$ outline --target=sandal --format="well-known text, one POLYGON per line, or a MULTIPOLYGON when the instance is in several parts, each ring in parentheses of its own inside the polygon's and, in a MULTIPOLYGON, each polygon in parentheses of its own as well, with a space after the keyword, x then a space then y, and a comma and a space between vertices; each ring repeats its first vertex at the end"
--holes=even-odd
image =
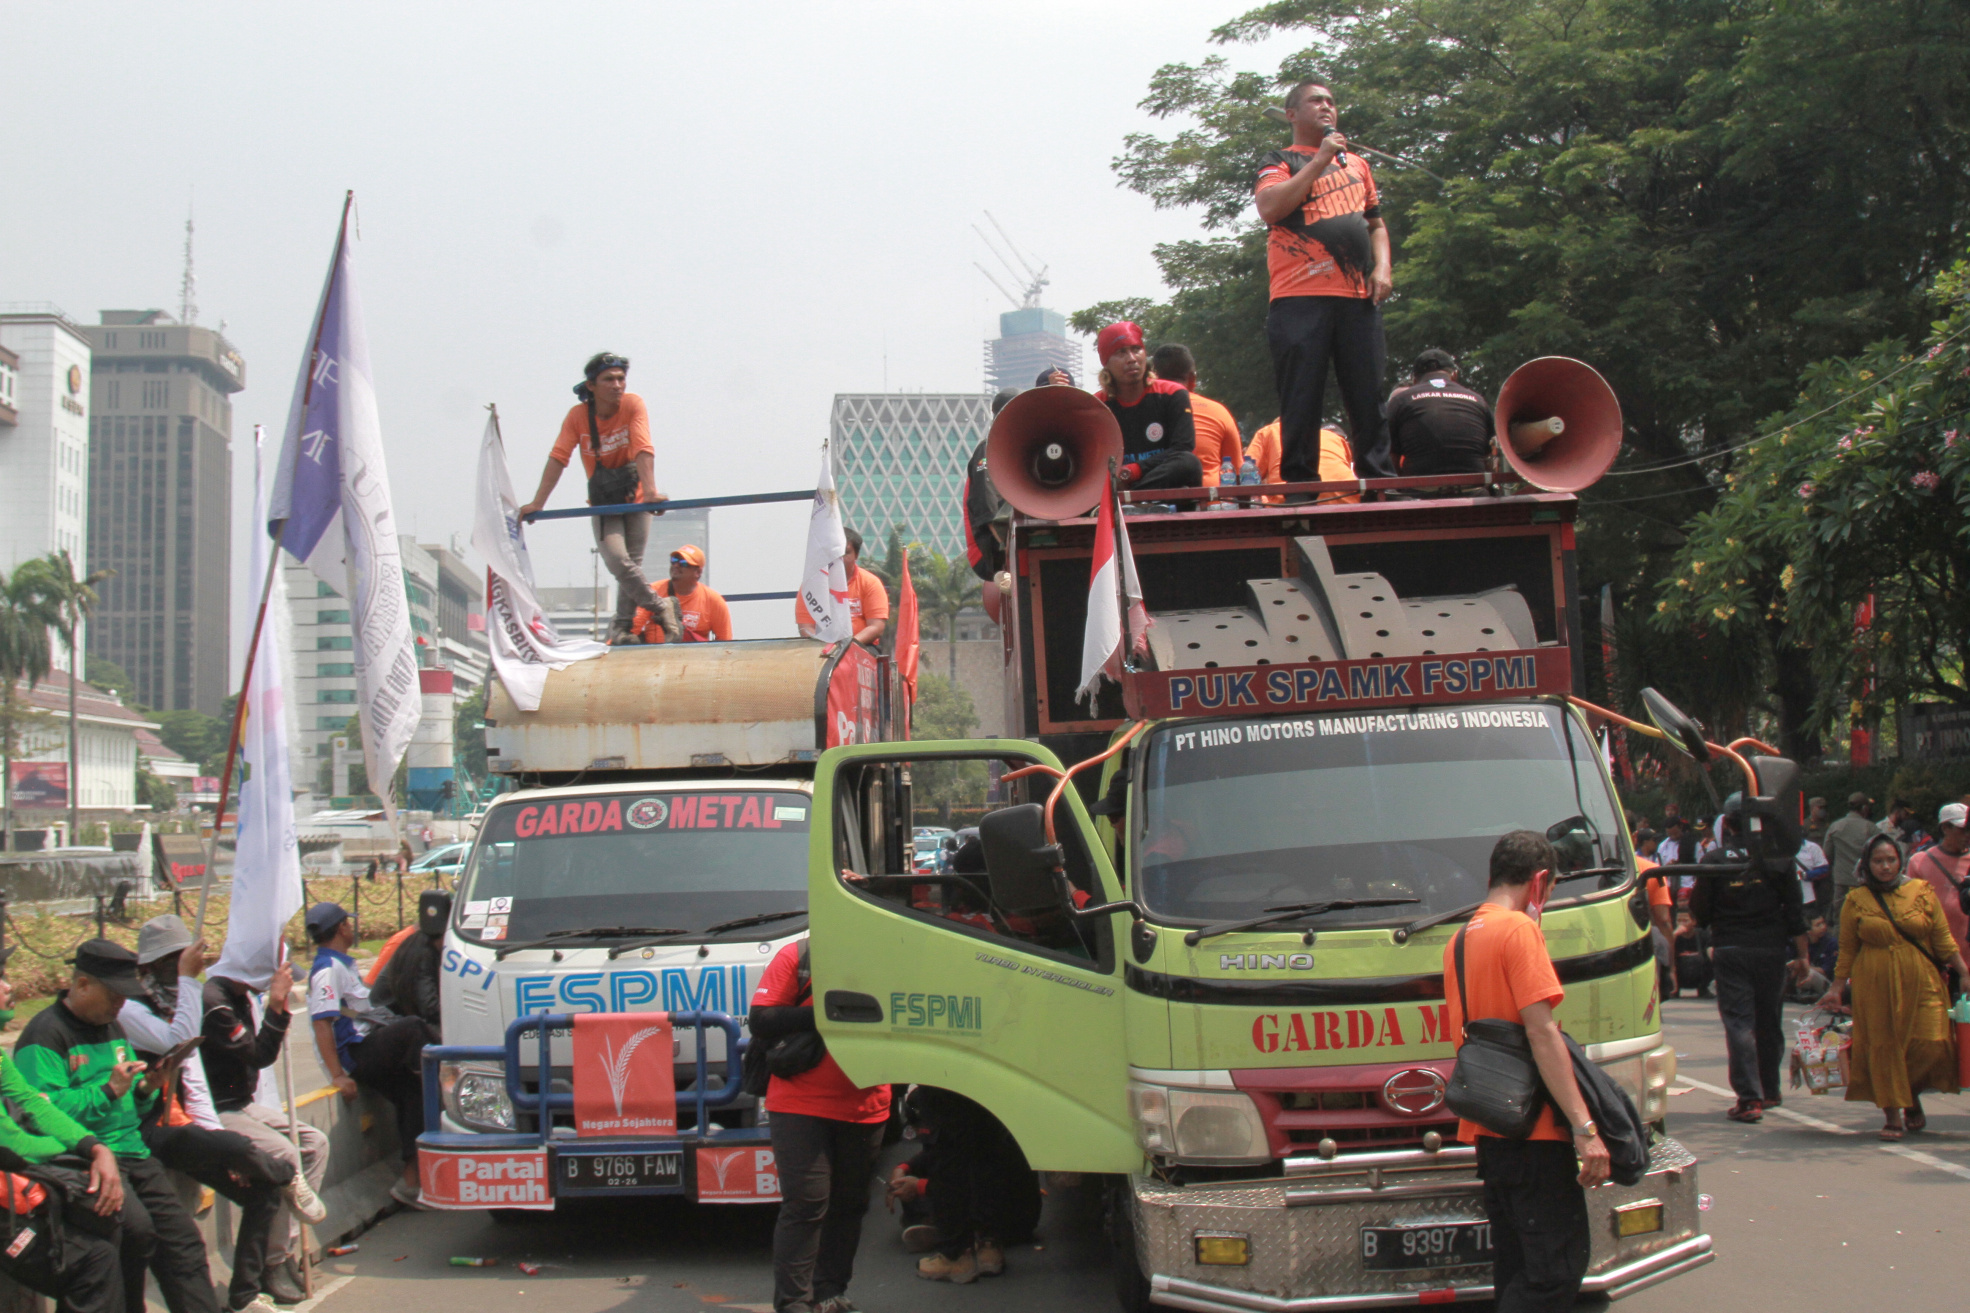
POLYGON ((1758 1123, 1763 1116, 1758 1101, 1741 1100, 1725 1113, 1730 1120, 1746 1123, 1758 1123))
POLYGON ((1904 1137, 1904 1127, 1896 1125, 1886 1125, 1879 1131, 1879 1139, 1885 1142, 1899 1142, 1904 1137))
POLYGON ((1920 1133, 1926 1129, 1927 1121, 1926 1115, 1917 1109, 1908 1109, 1905 1114, 1905 1130, 1909 1133, 1920 1133))

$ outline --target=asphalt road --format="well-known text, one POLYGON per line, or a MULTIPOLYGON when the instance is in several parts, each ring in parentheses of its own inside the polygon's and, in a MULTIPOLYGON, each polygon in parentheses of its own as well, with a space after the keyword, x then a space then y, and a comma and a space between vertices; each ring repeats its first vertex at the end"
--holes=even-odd
MULTIPOLYGON (((1929 1100, 1930 1130, 1890 1148, 1877 1141, 1879 1115, 1872 1108, 1788 1090, 1785 1106, 1752 1127, 1726 1121, 1728 1082, 1714 1003, 1685 997, 1664 1007, 1668 1030, 1683 1057, 1670 1130, 1699 1156, 1701 1188, 1714 1198, 1706 1217, 1720 1257, 1701 1270, 1622 1301, 1624 1313, 1767 1307, 1781 1299, 1815 1309, 1891 1308, 1903 1313, 1962 1309, 1961 1219, 1970 1208, 1970 1101, 1959 1095, 1929 1100)), ((360 1236, 358 1254, 326 1260, 321 1313, 524 1313, 529 1307, 563 1313, 676 1313, 707 1308, 770 1310, 770 1208, 647 1202, 573 1209, 511 1226, 477 1214, 398 1214, 360 1236), (497 1257, 492 1269, 453 1268, 454 1255, 497 1257), (521 1259, 546 1265, 536 1277, 516 1270, 521 1259)), ((1009 1251, 1006 1276, 959 1288, 920 1281, 881 1205, 872 1207, 850 1295, 868 1313, 919 1310, 1113 1309, 1097 1213, 1076 1191, 1050 1196, 1038 1244, 1009 1251)))

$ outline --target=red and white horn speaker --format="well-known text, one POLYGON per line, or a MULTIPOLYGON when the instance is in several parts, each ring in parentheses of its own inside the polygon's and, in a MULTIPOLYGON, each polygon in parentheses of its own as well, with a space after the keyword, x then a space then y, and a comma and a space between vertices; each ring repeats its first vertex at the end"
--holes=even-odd
POLYGON ((1513 371, 1498 394, 1493 414, 1500 447, 1512 468, 1527 482, 1547 491, 1577 492, 1597 482, 1618 456, 1623 434, 1622 410, 1612 389, 1598 372, 1580 360, 1557 355, 1530 360, 1513 371))
POLYGON ((1097 504, 1105 484, 1110 460, 1123 454, 1121 429, 1106 405, 1088 393, 1066 386, 1043 386, 1023 392, 1004 407, 989 430, 986 468, 1000 496, 1018 510, 1036 518, 1056 520, 1080 516, 1097 504))

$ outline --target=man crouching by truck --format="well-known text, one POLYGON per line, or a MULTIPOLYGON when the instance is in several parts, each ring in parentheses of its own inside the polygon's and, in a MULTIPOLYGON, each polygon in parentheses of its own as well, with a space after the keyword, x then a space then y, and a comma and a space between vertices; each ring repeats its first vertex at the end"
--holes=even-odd
POLYGON ((1490 854, 1488 898, 1445 949, 1444 974, 1456 1045, 1462 1048, 1464 1024, 1473 1019, 1494 1018, 1523 1024, 1549 1099, 1526 1140, 1506 1139, 1468 1120, 1460 1121, 1459 1138, 1475 1145, 1493 1243, 1493 1281, 1497 1313, 1539 1313, 1572 1308, 1589 1264, 1591 1240, 1584 1190, 1608 1180, 1611 1159, 1576 1083, 1571 1057, 1552 1012, 1564 996, 1537 919, 1553 888, 1557 863, 1550 843, 1539 833, 1522 830, 1503 835, 1490 854), (1461 973, 1456 958, 1461 947, 1464 959, 1461 973), (1469 983, 1468 1004, 1461 986, 1469 983))

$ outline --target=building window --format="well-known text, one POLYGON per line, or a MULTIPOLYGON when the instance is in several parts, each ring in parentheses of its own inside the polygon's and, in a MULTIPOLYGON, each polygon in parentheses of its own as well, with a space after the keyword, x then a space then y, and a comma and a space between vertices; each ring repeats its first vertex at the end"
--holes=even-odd
POLYGON ((316 597, 338 597, 341 595, 325 582, 319 581, 316 582, 316 597))
POLYGON ((318 716, 316 723, 317 731, 339 732, 348 729, 352 717, 318 716))
POLYGON ((317 641, 317 650, 324 651, 353 651, 353 639, 350 634, 340 636, 329 636, 319 637, 317 641))
POLYGON ((144 409, 165 409, 169 402, 169 380, 144 380, 142 386, 142 405, 144 409))
POLYGON ((321 678, 338 677, 353 677, 355 673, 354 663, 319 663, 316 670, 316 676, 321 678))
POLYGON ((316 614, 316 624, 349 624, 351 619, 351 613, 347 610, 322 610, 316 614))
POLYGON ((331 704, 353 704, 356 700, 356 690, 350 689, 328 689, 320 690, 317 699, 318 703, 331 704))
POLYGON ((105 409, 121 409, 120 388, 120 383, 112 380, 105 384, 105 409))

